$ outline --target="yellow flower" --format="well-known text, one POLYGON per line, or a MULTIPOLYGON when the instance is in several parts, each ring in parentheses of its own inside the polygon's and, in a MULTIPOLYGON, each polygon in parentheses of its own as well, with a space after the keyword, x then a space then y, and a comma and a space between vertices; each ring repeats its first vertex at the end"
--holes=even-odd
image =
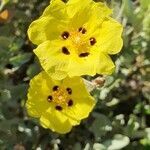
POLYGON ((71 77, 76 76, 87 75, 104 74, 108 75, 112 73, 115 67, 109 55, 118 53, 121 49, 123 43, 121 38, 122 30, 122 26, 110 16, 112 12, 106 5, 100 2, 95 2, 92 0, 69 0, 66 4, 60 0, 52 0, 51 4, 47 7, 41 17, 33 22, 30 26, 28 32, 29 37, 31 41, 35 44, 39 45, 34 51, 38 57, 42 66, 47 73, 53 78, 60 80, 67 76, 71 77))
POLYGON ((64 134, 65 133, 69 132, 71 130, 72 126, 78 125, 82 119, 86 118, 92 110, 95 104, 95 100, 91 97, 86 88, 81 77, 66 78, 60 81, 61 80, 53 80, 46 72, 42 72, 36 76, 32 79, 30 83, 30 87, 28 93, 28 99, 26 103, 27 110, 29 115, 36 118, 39 118, 40 122, 41 125, 45 128, 49 128, 53 131, 64 134))

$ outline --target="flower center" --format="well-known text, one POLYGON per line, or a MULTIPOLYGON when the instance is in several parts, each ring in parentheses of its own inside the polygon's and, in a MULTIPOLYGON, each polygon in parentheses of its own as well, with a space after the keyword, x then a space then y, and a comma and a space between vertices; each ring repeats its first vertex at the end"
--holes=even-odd
POLYGON ((80 32, 74 31, 75 32, 71 32, 70 35, 70 39, 73 46, 77 51, 78 56, 82 57, 83 52, 84 53, 88 53, 87 52, 89 53, 89 44, 87 40, 85 40, 85 35, 84 34, 80 32))
POLYGON ((63 91, 65 90, 60 88, 57 90, 52 92, 51 96, 53 97, 53 102, 58 105, 62 105, 66 104, 67 101, 69 97, 68 96, 67 92, 65 91, 63 91))
POLYGON ((47 98, 48 102, 53 102, 55 105, 56 110, 60 110, 59 111, 63 109, 63 107, 68 106, 69 106, 69 107, 73 105, 73 101, 70 97, 70 96, 72 93, 72 89, 68 87, 67 88, 63 88, 56 85, 57 86, 54 86, 52 90, 53 90, 51 94, 51 96, 50 94, 47 98))
MULTIPOLYGON (((69 31, 64 31, 61 36, 64 40, 68 40, 67 39, 69 40, 76 51, 76 52, 79 57, 87 57, 90 53, 90 46, 91 46, 95 45, 96 41, 97 40, 93 37, 92 37, 87 40, 86 35, 87 30, 85 28, 81 27, 76 31, 75 31, 67 32, 69 31)), ((63 46, 65 47, 62 47, 62 53, 64 53, 66 55, 70 55, 70 51, 67 47, 63 46)))

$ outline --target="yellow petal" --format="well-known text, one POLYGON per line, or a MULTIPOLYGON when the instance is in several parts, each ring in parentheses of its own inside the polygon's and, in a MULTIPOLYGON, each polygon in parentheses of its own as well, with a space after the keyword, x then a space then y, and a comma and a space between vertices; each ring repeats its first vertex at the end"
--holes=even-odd
POLYGON ((93 97, 90 96, 85 98, 80 99, 79 97, 79 99, 75 97, 74 98, 74 99, 72 98, 74 101, 75 99, 74 104, 74 105, 66 110, 66 113, 70 119, 71 117, 74 118, 81 120, 87 118, 93 109, 93 108, 95 105, 95 99, 94 101, 93 97))
POLYGON ((42 15, 42 17, 45 16, 52 16, 58 18, 56 19, 61 19, 61 20, 66 18, 67 17, 66 12, 66 4, 61 0, 51 0, 50 3, 50 4, 44 11, 42 15))
POLYGON ((28 99, 26 103, 27 110, 30 116, 36 117, 40 117, 43 112, 50 107, 50 105, 47 101, 47 97, 49 92, 50 94, 52 87, 52 85, 56 85, 55 84, 59 85, 59 83, 54 80, 53 81, 49 79, 49 77, 45 72, 41 72, 41 73, 34 77, 30 82, 30 87, 28 91, 28 99))
POLYGON ((47 40, 51 40, 58 39, 60 38, 63 31, 65 31, 67 26, 65 21, 63 20, 57 19, 53 17, 49 16, 44 16, 46 17, 42 17, 32 22, 30 26, 29 25, 28 34, 29 38, 33 43, 38 45, 47 40))
POLYGON ((102 24, 100 28, 95 32, 97 33, 93 36, 95 36, 97 40, 97 45, 102 49, 100 50, 104 52, 105 53, 111 54, 115 54, 119 52, 120 52, 121 49, 123 45, 123 41, 121 37, 123 29, 122 25, 113 19, 111 18, 107 18, 102 24))
MULTIPOLYGON (((34 77, 30 82, 30 87, 28 93, 28 99, 26 105, 28 112, 30 116, 39 117, 40 117, 41 113, 47 109, 48 107, 47 103, 45 102, 47 99, 47 94, 49 90, 47 84, 48 84, 52 85, 49 83, 47 83, 46 78, 47 77, 44 73, 40 73, 39 75, 34 77), (39 90, 37 93, 37 89, 39 90), (42 84, 42 88, 41 86, 42 84)), ((48 81, 51 82, 51 80, 48 81)))
POLYGON ((96 22, 96 24, 100 24, 104 19, 104 18, 109 16, 112 12, 104 3, 98 2, 97 3, 92 0, 69 0, 67 4, 67 9, 68 15, 69 15, 71 19, 70 20, 70 27, 77 28, 81 27, 82 26, 86 26, 89 30, 95 26, 95 23, 93 22, 96 22))
POLYGON ((68 75, 71 77, 75 76, 88 75, 92 75, 92 76, 96 74, 96 68, 99 62, 98 55, 96 54, 97 55, 93 54, 91 54, 87 57, 83 58, 77 57, 79 56, 75 57, 72 57, 72 59, 70 59, 69 67, 67 68, 69 68, 68 71, 68 75))
POLYGON ((86 86, 85 86, 82 78, 80 77, 76 77, 78 76, 71 78, 68 77, 63 80, 62 85, 65 87, 72 87, 73 88, 73 92, 72 95, 77 97, 81 97, 79 98, 90 96, 89 92, 87 91, 86 86))
POLYGON ((110 57, 111 56, 106 55, 108 54, 100 53, 99 58, 99 63, 97 67, 97 73, 105 75, 109 75, 112 74, 115 68, 115 66, 110 57))
POLYGON ((68 68, 68 62, 70 58, 69 55, 66 55, 62 53, 62 47, 67 44, 65 44, 64 41, 55 41, 49 42, 51 41, 46 41, 38 46, 34 51, 34 52, 37 56, 39 59, 41 64, 44 69, 48 74, 53 76, 56 79, 61 79, 67 76, 66 71, 68 68), (56 78, 55 76, 56 74, 56 78))
MULTIPOLYGON (((71 98, 73 102, 73 106, 68 108, 65 113, 69 118, 74 118, 74 120, 77 119, 75 120, 80 120, 88 117, 90 112, 92 111, 93 107, 94 107, 96 102, 93 97, 91 97, 85 86, 83 81, 82 78, 78 77, 72 77, 74 78, 69 78, 69 81, 68 78, 64 79, 62 84, 66 87, 70 87, 72 89, 72 93, 71 98)), ((71 122, 72 124, 72 120, 70 120, 71 122)))
POLYGON ((60 112, 53 109, 54 110, 49 110, 46 112, 44 112, 40 118, 40 122, 42 126, 46 128, 50 128, 52 131, 62 134, 68 133, 71 130, 72 126, 69 121, 67 117, 60 112))

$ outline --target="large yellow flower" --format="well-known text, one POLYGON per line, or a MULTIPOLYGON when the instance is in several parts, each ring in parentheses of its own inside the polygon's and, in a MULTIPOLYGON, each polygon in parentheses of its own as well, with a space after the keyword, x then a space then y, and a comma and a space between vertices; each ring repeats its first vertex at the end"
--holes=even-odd
POLYGON ((107 75, 112 73, 115 67, 109 55, 118 53, 121 49, 122 45, 122 40, 121 36, 122 32, 122 26, 110 16, 112 12, 106 5, 100 2, 95 2, 92 0, 69 0, 66 4, 60 0, 52 0, 51 3, 45 10, 41 17, 32 23, 29 28, 28 33, 30 40, 35 44, 39 45, 34 51, 38 57, 42 66, 46 72, 54 78, 59 80, 64 78, 67 76, 71 77, 75 76, 88 75, 95 75, 96 73, 103 74, 107 75))
POLYGON ((72 127, 79 124, 81 120, 82 119, 86 118, 92 110, 95 104, 95 100, 90 95, 86 89, 81 77, 66 78, 60 81, 61 80, 53 80, 46 72, 42 72, 36 76, 31 80, 28 95, 28 99, 26 103, 27 110, 30 116, 34 117, 39 118, 41 125, 45 128, 49 128, 53 131, 60 133, 66 133, 70 131, 72 127))

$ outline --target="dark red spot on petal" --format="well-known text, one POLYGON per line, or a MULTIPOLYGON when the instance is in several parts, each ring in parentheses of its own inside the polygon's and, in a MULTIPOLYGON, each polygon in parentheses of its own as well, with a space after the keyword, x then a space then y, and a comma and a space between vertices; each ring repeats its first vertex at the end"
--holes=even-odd
POLYGON ((72 94, 72 89, 70 88, 65 89, 67 90, 68 94, 72 94))
POLYGON ((55 105, 55 109, 59 111, 61 111, 63 108, 61 106, 57 105, 56 107, 55 105))
POLYGON ((71 54, 70 53, 69 50, 65 47, 62 47, 62 52, 67 55, 71 54))
POLYGON ((79 54, 79 57, 86 57, 91 53, 86 52, 84 53, 79 54))
POLYGON ((61 36, 63 36, 61 37, 65 40, 68 39, 69 35, 70 35, 69 32, 65 31, 64 31, 61 36))
POLYGON ((90 38, 90 43, 92 46, 96 43, 96 39, 93 37, 90 38))
POLYGON ((59 88, 59 86, 54 86, 53 89, 53 91, 57 91, 59 88))
POLYGON ((87 31, 85 28, 81 27, 77 30, 83 34, 85 34, 87 31))
POLYGON ((50 102, 54 99, 53 98, 50 94, 47 98, 48 102, 50 102))
POLYGON ((73 100, 70 99, 68 102, 68 105, 69 107, 73 105, 73 100))

